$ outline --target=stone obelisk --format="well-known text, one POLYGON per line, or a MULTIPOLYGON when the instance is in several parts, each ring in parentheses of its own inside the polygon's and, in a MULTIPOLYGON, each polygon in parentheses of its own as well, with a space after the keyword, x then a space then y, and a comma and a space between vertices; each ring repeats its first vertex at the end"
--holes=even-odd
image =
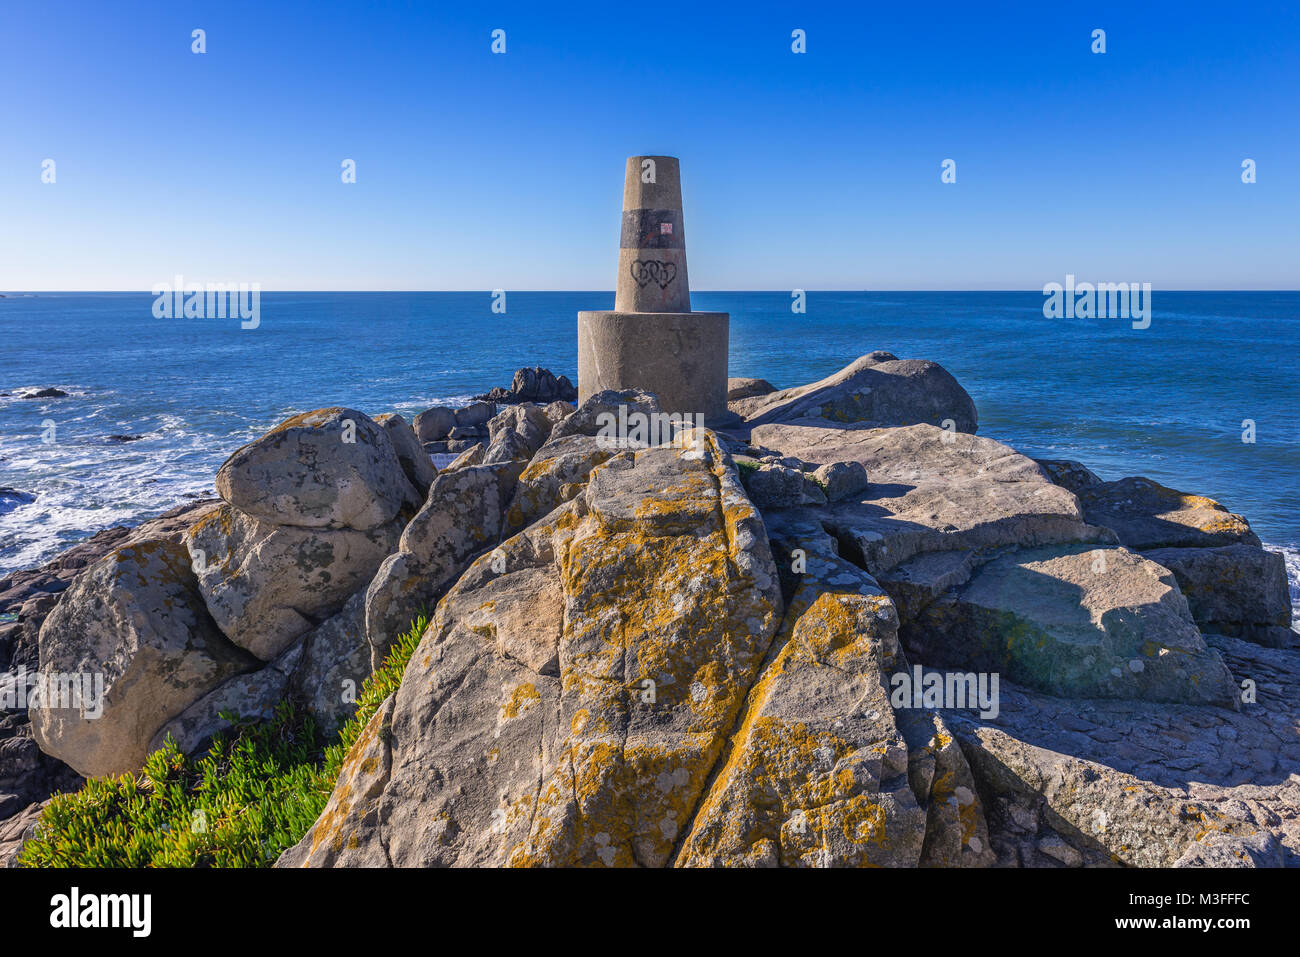
POLYGON ((683 222, 679 162, 674 156, 634 156, 627 159, 615 310, 578 312, 578 355, 579 402, 602 390, 640 389, 657 394, 663 412, 703 414, 709 424, 723 424, 730 418, 726 404, 729 335, 729 313, 691 312, 683 222))

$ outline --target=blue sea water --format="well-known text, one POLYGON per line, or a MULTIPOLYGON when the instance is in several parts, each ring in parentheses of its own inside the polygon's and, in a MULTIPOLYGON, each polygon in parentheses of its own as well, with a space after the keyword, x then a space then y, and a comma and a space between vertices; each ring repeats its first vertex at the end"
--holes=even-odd
MULTIPOLYGON (((337 403, 372 413, 394 410, 410 416, 433 404, 458 402, 509 380, 515 368, 540 364, 576 380, 576 311, 613 308, 613 292, 509 292, 504 314, 494 313, 488 292, 459 293, 266 293, 257 329, 242 329, 237 319, 155 319, 151 295, 127 293, 10 293, 0 301, 0 393, 0 465, 0 484, 37 495, 32 503, 0 498, 0 572, 34 565, 100 528, 142 520, 211 487, 215 471, 229 453, 290 414, 337 403), (22 399, 20 393, 51 385, 71 393, 64 399, 22 399), (144 436, 127 443, 112 435, 144 436)), ((1294 581, 1300 581, 1300 432, 1295 346, 1300 328, 1300 292, 1159 292, 1149 329, 1136 329, 1125 319, 1045 319, 1039 292, 809 292, 806 314, 793 314, 787 292, 695 292, 693 308, 731 312, 731 375, 760 376, 782 387, 814 381, 875 349, 938 361, 957 377, 978 404, 980 434, 1004 441, 1032 456, 1079 459, 1107 480, 1136 474, 1211 497, 1246 516, 1264 541, 1287 550, 1294 581), (1255 422, 1255 442, 1242 442, 1246 419, 1255 422)))

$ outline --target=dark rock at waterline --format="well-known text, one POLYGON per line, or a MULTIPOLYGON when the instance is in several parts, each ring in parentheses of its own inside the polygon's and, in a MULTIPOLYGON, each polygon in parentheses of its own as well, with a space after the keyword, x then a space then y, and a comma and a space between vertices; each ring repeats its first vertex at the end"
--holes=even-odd
POLYGON ((70 394, 62 390, 53 387, 27 393, 21 397, 25 399, 52 398, 59 398, 66 397, 70 394))
POLYGON ((520 368, 514 375, 510 389, 495 388, 486 394, 474 397, 479 400, 504 403, 534 402, 544 404, 558 400, 576 402, 578 396, 577 389, 567 377, 562 375, 557 377, 548 370, 540 367, 520 368))
POLYGON ((21 505, 30 503, 35 501, 37 497, 34 493, 25 492, 11 487, 0 486, 0 514, 3 514, 21 505))

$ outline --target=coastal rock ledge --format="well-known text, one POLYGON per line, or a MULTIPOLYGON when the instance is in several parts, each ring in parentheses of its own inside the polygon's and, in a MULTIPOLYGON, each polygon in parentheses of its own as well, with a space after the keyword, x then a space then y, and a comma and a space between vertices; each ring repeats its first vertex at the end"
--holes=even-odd
MULTIPOLYGON (((131 771, 169 734, 190 751, 226 725, 226 713, 260 717, 290 697, 323 722, 349 716, 338 689, 362 683, 421 609, 432 613, 397 691, 384 701, 348 754, 323 814, 275 866, 858 866, 923 867, 1294 866, 1300 864, 1300 659, 1282 559, 1262 546, 1245 519, 1212 500, 1134 477, 1108 483, 1077 462, 1031 459, 978 432, 975 402, 942 366, 874 351, 818 383, 781 390, 762 380, 731 380, 732 428, 635 427, 662 414, 653 394, 598 392, 575 409, 540 369, 466 410, 431 409, 414 420, 335 407, 298 415, 236 452, 216 476, 219 500, 75 564, 0 581, 0 600, 33 612, 9 631, 45 678, 95 668, 105 673, 101 714, 90 716, 41 699, 29 705, 30 735, 48 758, 84 775, 131 771), (58 597, 35 600, 22 583, 59 579, 58 597), (438 472, 429 452, 460 454, 438 472)), ((37 807, 0 796, 0 856, 10 856, 37 807)), ((0 793, 9 776, 0 749, 0 793)))

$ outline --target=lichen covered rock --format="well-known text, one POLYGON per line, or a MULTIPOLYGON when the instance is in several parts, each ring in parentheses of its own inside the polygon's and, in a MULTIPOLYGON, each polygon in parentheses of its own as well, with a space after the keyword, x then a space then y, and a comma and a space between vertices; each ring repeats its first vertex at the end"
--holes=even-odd
POLYGON ((615 452, 593 436, 574 434, 548 440, 532 458, 520 476, 507 512, 507 523, 512 530, 519 530, 582 492, 593 469, 610 458, 615 452))
POLYGON ((1136 550, 1163 548, 1220 546, 1242 543, 1259 546, 1259 540, 1243 517, 1230 512, 1215 500, 1170 489, 1146 478, 1132 477, 1113 482, 1105 482, 1080 489, 1079 496, 1087 522, 1114 530, 1121 544, 1136 550))
POLYGON ((981 566, 964 585, 928 604, 904 629, 904 640, 911 654, 929 666, 998 673, 1018 683, 1065 697, 1122 698, 1236 706, 1237 688, 1219 653, 1207 647, 1170 572, 1151 561, 1119 547, 1095 548, 1077 545, 1012 551, 981 566))
POLYGON ((384 413, 374 417, 374 421, 384 429, 390 440, 404 473, 416 494, 410 501, 416 509, 421 504, 436 473, 429 454, 425 452, 413 429, 399 413, 384 413))
POLYGON ((353 593, 367 585, 386 556, 395 550, 403 528, 398 520, 369 530, 271 525, 226 504, 190 528, 185 539, 205 602, 217 624, 230 640, 267 662, 276 657, 298 638, 338 611, 353 593))
POLYGON ((814 556, 790 604, 771 661, 750 693, 740 722, 676 862, 680 866, 916 866, 921 858, 926 816, 908 782, 908 749, 889 702, 888 675, 900 664, 896 617, 891 601, 865 573, 843 561, 814 556))
POLYGON ((423 607, 429 607, 467 566, 471 558, 500 539, 503 528, 503 510, 514 488, 523 463, 509 462, 447 470, 439 473, 429 491, 427 501, 402 532, 397 550, 382 561, 366 589, 365 608, 365 633, 370 649, 372 667, 378 667, 394 642, 423 607))
POLYGON ((45 621, 40 633, 40 672, 61 694, 46 695, 29 709, 34 736, 41 749, 87 776, 136 771, 142 766, 155 733, 168 721, 228 679, 259 667, 256 658, 230 642, 210 619, 183 547, 169 540, 145 540, 110 553, 80 575, 45 621), (74 683, 81 695, 78 702, 67 696, 74 683))
POLYGON ((395 518, 403 504, 415 497, 387 431, 367 416, 350 408, 334 407, 305 413, 286 420, 258 439, 236 451, 219 469, 215 484, 221 499, 265 523, 318 528, 348 528, 365 531, 385 525, 395 518))
MULTIPOLYGON (((689 450, 658 448, 620 455, 596 469, 584 494, 476 560, 442 601, 395 698, 389 734, 370 756, 371 766, 392 768, 379 796, 349 803, 345 813, 324 817, 288 859, 307 864, 358 864, 382 857, 392 865, 471 864, 664 865, 672 858, 778 625, 782 602, 760 519, 710 439, 707 454, 691 459, 689 450)), ((357 790, 344 774, 331 801, 357 790)))

